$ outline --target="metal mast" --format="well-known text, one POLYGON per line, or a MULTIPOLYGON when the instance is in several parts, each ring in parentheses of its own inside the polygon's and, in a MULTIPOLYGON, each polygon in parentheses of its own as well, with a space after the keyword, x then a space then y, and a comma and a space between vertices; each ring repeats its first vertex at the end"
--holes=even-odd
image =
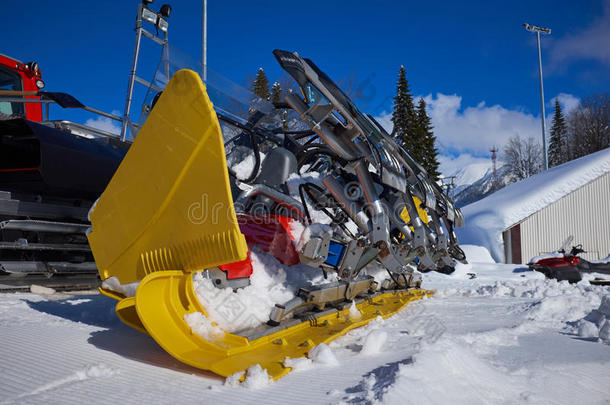
POLYGON ((543 79, 541 59, 540 33, 551 34, 551 29, 535 26, 526 23, 522 25, 526 28, 525 29, 531 32, 535 32, 537 36, 538 61, 539 69, 540 91, 541 103, 542 125, 543 156, 544 160, 544 170, 548 170, 548 154, 546 142, 546 134, 545 111, 544 100, 543 79))

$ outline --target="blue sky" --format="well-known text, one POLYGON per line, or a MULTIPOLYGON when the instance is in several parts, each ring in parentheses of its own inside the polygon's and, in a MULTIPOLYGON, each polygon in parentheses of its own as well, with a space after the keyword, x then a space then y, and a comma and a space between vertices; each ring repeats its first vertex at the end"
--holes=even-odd
MULTIPOLYGON (((271 52, 275 48, 294 50, 312 59, 335 80, 354 75, 365 88, 365 97, 358 102, 362 109, 388 122, 398 67, 405 64, 413 95, 426 97, 439 139, 439 148, 445 157, 444 165, 457 164, 460 155, 464 160, 461 164, 484 157, 492 144, 501 145, 511 134, 540 137, 540 116, 535 36, 521 27, 524 22, 553 28, 552 36, 543 36, 543 65, 547 105, 557 95, 568 109, 589 93, 608 91, 610 87, 610 0, 476 1, 329 1, 209 1, 208 61, 210 68, 241 84, 261 66, 273 81, 281 72, 271 52)), ((69 92, 87 104, 107 111, 122 110, 134 39, 133 30, 137 1, 31 1, 26 8, 22 1, 4 0, 0 42, 0 52, 25 61, 39 61, 48 90, 69 92)), ((179 0, 172 2, 173 12, 170 21, 170 42, 198 58, 200 54, 201 1, 179 0)), ((91 117, 84 112, 64 112, 55 108, 53 118, 67 118, 83 122, 91 117)), ((154 47, 145 47, 143 65, 153 66, 158 54, 154 47)), ((156 11, 162 3, 157 1, 151 6, 156 11)))

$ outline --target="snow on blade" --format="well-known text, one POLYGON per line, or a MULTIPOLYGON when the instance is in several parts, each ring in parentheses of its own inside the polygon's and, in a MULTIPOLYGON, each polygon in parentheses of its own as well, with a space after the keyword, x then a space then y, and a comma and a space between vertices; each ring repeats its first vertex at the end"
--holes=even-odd
POLYGON ((117 292, 127 297, 131 297, 135 296, 136 291, 140 281, 132 282, 134 283, 121 284, 117 277, 112 277, 108 278, 102 282, 102 288, 117 292))
POLYGON ((295 295, 285 284, 286 278, 286 273, 283 267, 272 256, 260 253, 251 252, 251 256, 253 268, 253 273, 250 278, 250 285, 235 291, 231 288, 217 288, 210 279, 206 278, 205 273, 194 273, 193 278, 193 283, 196 294, 201 304, 205 309, 211 321, 215 322, 221 329, 227 332, 233 332, 257 326, 267 321, 270 313, 275 304, 286 302, 295 295))
POLYGON ((349 318, 353 320, 357 320, 361 318, 362 314, 361 313, 356 306, 355 301, 352 301, 352 303, 350 307, 348 312, 349 318))
POLYGON ((193 313, 185 314, 184 319, 190 327, 192 332, 197 334, 203 338, 212 341, 220 339, 224 337, 224 331, 210 321, 206 316, 199 312, 195 312, 193 313))

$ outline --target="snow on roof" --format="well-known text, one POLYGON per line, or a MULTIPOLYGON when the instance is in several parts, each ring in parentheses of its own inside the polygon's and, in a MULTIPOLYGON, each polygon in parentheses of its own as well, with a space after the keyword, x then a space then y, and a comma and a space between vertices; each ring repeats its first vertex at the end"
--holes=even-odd
POLYGON ((508 186, 483 199, 461 208, 467 222, 465 227, 456 229, 460 242, 484 246, 489 249, 495 260, 502 261, 504 254, 501 233, 510 227, 588 183, 605 174, 610 172, 610 147, 597 152, 550 169, 508 186))

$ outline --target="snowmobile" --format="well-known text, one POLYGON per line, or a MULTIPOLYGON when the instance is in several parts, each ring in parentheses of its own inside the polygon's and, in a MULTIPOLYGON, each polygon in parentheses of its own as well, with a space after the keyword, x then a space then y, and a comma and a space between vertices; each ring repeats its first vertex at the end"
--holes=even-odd
MULTIPOLYGON (((581 244, 576 245, 572 247, 569 253, 566 253, 566 248, 572 242, 573 238, 571 235, 562 245, 562 247, 555 253, 543 255, 531 259, 527 266, 531 269, 543 273, 546 277, 562 281, 566 280, 570 283, 576 283, 582 280, 582 273, 594 273, 610 275, 610 262, 601 262, 597 263, 588 261, 580 257, 579 254, 586 253, 581 244)), ((590 280, 590 283, 596 285, 610 285, 610 279, 595 278, 594 280, 590 280)))

